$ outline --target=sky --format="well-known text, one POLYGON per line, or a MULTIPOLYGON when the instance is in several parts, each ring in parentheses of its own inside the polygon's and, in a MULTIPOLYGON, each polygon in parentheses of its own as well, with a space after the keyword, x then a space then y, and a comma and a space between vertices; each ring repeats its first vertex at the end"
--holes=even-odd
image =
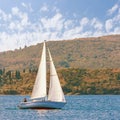
POLYGON ((0 0, 0 52, 22 48, 25 46, 35 45, 44 41, 45 40, 49 41, 50 40, 62 40, 78 38, 91 37, 95 37, 114 34, 120 34, 120 0, 0 0))

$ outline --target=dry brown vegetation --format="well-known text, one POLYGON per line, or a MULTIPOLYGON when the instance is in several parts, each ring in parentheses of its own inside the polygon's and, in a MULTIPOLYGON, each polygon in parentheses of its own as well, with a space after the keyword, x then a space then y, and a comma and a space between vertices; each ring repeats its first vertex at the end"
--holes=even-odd
MULTIPOLYGON (((106 68, 120 68, 120 59, 119 61, 120 55, 120 35, 116 35, 112 36, 108 36, 93 38, 83 38, 71 40, 55 41, 49 41, 48 40, 47 45, 50 49, 55 63, 57 68, 82 68, 89 69, 87 68, 93 69, 106 68)), ((13 51, 1 52, 0 55, 0 68, 4 68, 12 70, 23 69, 25 68, 26 69, 33 67, 37 67, 39 63, 40 55, 41 55, 42 43, 34 46, 26 47, 23 49, 21 49, 13 51)))
MULTIPOLYGON (((54 41, 48 41, 46 45, 50 48, 52 56, 59 74, 61 84, 66 95, 67 94, 120 94, 120 39, 120 35, 111 35, 113 36, 108 36, 93 38, 81 38, 72 40, 54 41)), ((13 51, 1 52, 0 55, 0 69, 6 68, 5 69, 5 73, 0 75, 0 94, 30 94, 32 90, 33 84, 36 76, 36 72, 38 67, 39 62, 42 48, 42 43, 34 46, 26 47, 23 49, 21 49, 13 51), (20 71, 20 78, 16 78, 15 76, 15 72, 16 70, 20 71), (13 75, 11 77, 8 73, 8 71, 12 71, 13 75)))
MULTIPOLYGON (((65 94, 120 94, 120 69, 100 69, 96 70, 88 69, 69 68, 67 69, 62 69, 57 71, 60 79, 61 84, 65 94)), ((0 94, 31 94, 32 90, 36 75, 36 72, 21 72, 20 77, 16 78, 15 75, 12 75, 12 77, 10 77, 6 74, 1 75, 0 84, 0 94)), ((48 85, 49 83, 49 76, 48 76, 47 75, 48 85)), ((49 72, 48 74, 49 75, 49 72)))

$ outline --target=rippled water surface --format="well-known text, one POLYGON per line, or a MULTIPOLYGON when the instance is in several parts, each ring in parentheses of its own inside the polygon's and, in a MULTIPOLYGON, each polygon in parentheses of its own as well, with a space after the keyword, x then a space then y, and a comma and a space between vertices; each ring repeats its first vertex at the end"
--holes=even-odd
MULTIPOLYGON (((67 102, 63 109, 55 110, 41 110, 21 109, 17 108, 17 106, 19 103, 25 96, 0 96, 0 120, 120 120, 120 95, 82 95, 80 96, 66 96, 67 102)), ((27 97, 29 97, 28 95, 27 97)))

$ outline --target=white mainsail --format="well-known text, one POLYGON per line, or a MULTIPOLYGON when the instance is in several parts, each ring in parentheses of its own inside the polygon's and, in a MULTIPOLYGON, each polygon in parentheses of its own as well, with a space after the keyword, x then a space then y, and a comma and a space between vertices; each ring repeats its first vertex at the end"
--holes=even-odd
POLYGON ((46 47, 45 42, 44 42, 42 54, 40 64, 39 66, 37 75, 33 89, 31 97, 31 99, 42 98, 46 97, 47 96, 46 83, 46 47))
POLYGON ((48 100, 53 101, 61 102, 65 102, 65 99, 64 94, 61 87, 57 73, 52 59, 51 54, 49 50, 50 49, 48 49, 50 60, 50 84, 48 96, 48 100))

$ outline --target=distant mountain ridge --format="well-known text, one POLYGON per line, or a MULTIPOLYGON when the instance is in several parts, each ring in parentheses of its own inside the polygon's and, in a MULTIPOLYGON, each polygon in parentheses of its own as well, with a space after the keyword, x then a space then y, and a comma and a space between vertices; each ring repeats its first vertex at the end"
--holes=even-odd
MULTIPOLYGON (((84 38, 79 38, 71 40, 52 41, 48 41, 46 45, 50 48, 53 59, 57 68, 84 68, 88 69, 115 68, 120 68, 120 35, 111 35, 109 36, 98 37, 84 38)), ((0 68, 6 68, 12 70, 20 69, 22 70, 28 68, 28 69, 32 69, 37 68, 40 59, 42 47, 42 43, 39 43, 39 44, 21 49, 13 51, 1 52, 0 55, 0 68)))

